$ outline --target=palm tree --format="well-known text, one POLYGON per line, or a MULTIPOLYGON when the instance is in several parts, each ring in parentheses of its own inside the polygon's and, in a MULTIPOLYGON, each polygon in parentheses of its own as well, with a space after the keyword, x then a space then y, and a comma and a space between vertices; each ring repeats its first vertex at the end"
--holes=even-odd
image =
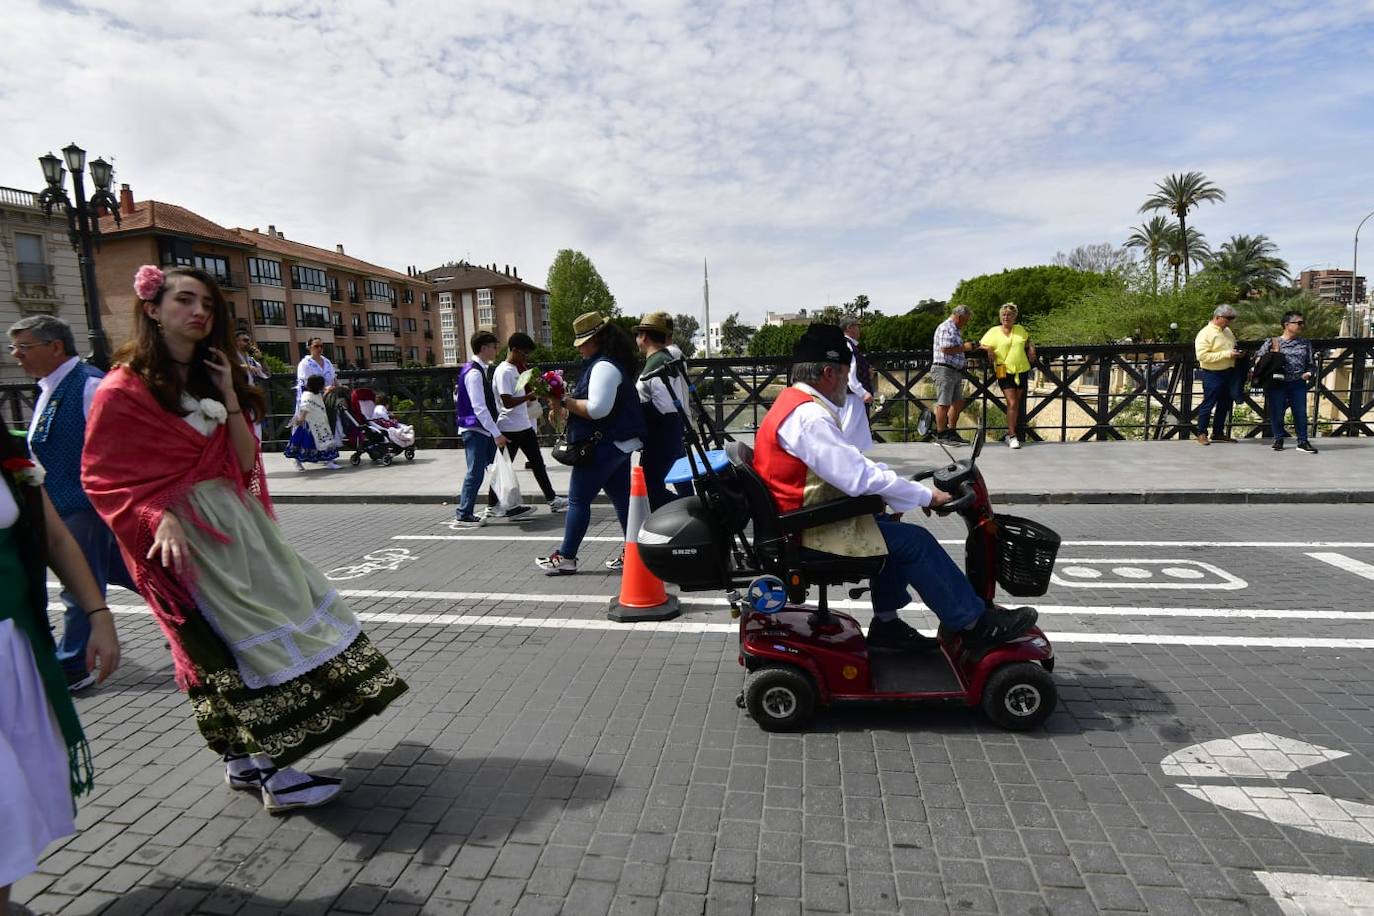
POLYGON ((1125 242, 1125 247, 1141 249, 1149 263, 1152 283, 1152 295, 1158 296, 1158 263, 1166 257, 1171 245, 1171 239, 1178 227, 1165 217, 1156 215, 1143 225, 1135 228, 1132 234, 1125 242))
POLYGON ((1179 271, 1182 267, 1186 283, 1190 265, 1204 266, 1211 255, 1211 249, 1205 238, 1198 230, 1191 228, 1182 231, 1178 225, 1174 223, 1173 231, 1168 238, 1168 245, 1166 259, 1173 271, 1173 285, 1176 290, 1179 285, 1179 271))
POLYGON ((1238 294, 1241 298, 1249 297, 1252 293, 1275 290, 1288 284, 1290 278, 1287 262, 1276 256, 1278 249, 1264 234, 1253 236, 1237 235, 1221 245, 1220 249, 1208 259, 1207 270, 1216 272, 1237 288, 1238 294))
POLYGON ((1291 288, 1278 287, 1263 291, 1260 295, 1237 303, 1238 319, 1232 323, 1232 329, 1238 340, 1258 340, 1283 332, 1282 318, 1288 311, 1295 311, 1303 314, 1307 322, 1303 330, 1305 335, 1312 339, 1338 336, 1345 313, 1344 307, 1324 302, 1308 291, 1296 291, 1291 288))
POLYGON ((1186 216, 1189 211, 1196 208, 1203 202, 1220 202, 1225 200, 1225 193, 1215 186, 1200 172, 1189 172, 1182 174, 1172 174, 1156 184, 1157 190, 1141 207, 1139 212, 1166 210, 1172 213, 1178 220, 1182 243, 1181 260, 1185 282, 1190 278, 1190 264, 1196 261, 1189 249, 1190 238, 1187 233, 1186 216))

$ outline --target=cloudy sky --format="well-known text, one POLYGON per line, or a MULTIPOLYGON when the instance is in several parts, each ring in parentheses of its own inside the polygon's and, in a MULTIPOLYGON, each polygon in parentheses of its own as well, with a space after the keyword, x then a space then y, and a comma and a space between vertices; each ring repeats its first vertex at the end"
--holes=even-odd
POLYGON ((1175 2, 956 0, 949 2, 535 2, 220 0, 213 4, 134 0, 5 0, 6 40, 0 44, 0 185, 38 188, 37 156, 73 140, 109 158, 137 196, 182 204, 222 224, 281 228, 289 238, 347 251, 397 269, 458 259, 514 265, 539 284, 558 248, 579 248, 593 259, 626 312, 700 309, 702 258, 710 260, 713 317, 820 306, 864 292, 886 312, 902 312, 923 297, 945 298, 963 276, 1048 261, 1076 244, 1124 240, 1155 180, 1172 171, 1202 170, 1229 194, 1194 220, 1215 244, 1234 233, 1268 233, 1292 266, 1349 266, 1354 226, 1374 203, 1374 0, 1175 2))

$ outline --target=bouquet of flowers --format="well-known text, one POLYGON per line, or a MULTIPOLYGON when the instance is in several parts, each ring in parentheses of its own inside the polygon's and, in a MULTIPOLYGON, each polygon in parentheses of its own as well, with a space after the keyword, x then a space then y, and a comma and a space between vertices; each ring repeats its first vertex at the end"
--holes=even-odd
POLYGON ((540 398, 552 396, 558 398, 562 397, 565 387, 561 370, 551 370, 541 373, 537 367, 530 367, 521 374, 517 381, 517 390, 527 390, 532 394, 540 398))

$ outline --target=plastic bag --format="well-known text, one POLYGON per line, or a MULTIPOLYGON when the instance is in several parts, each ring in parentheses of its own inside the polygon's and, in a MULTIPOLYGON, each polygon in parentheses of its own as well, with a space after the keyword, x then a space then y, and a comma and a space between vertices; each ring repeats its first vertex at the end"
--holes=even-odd
POLYGON ((515 470, 509 456, 504 449, 499 449, 493 462, 492 470, 493 480, 492 487, 496 495, 500 508, 507 511, 522 504, 523 499, 516 476, 515 470))

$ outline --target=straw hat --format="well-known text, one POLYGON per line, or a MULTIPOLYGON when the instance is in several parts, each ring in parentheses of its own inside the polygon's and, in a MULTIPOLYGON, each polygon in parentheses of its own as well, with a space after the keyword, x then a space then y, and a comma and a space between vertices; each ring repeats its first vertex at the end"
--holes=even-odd
POLYGON ((580 346, 589 340, 605 327, 610 321, 600 313, 594 311, 581 314, 573 321, 574 346, 580 346))
POLYGON ((670 327, 671 319, 668 313, 664 311, 647 313, 633 329, 637 333, 644 331, 654 331, 662 334, 666 337, 672 337, 672 332, 670 327))

